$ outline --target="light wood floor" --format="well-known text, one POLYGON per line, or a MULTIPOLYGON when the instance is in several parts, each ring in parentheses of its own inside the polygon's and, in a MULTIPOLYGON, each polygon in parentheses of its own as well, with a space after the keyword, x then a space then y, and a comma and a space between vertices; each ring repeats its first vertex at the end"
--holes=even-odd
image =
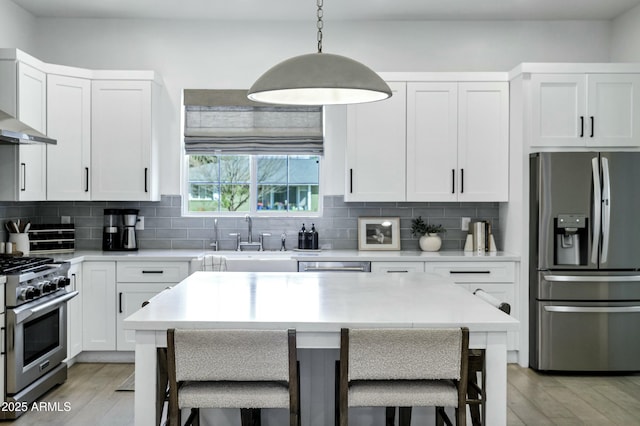
MULTIPOLYGON (((513 364, 508 366, 508 425, 622 425, 627 426, 640 425, 640 374, 613 376, 543 375, 513 364)), ((65 384, 54 389, 42 398, 49 402, 70 403, 71 409, 67 412, 29 412, 11 424, 17 426, 126 426, 133 425, 133 392, 115 391, 118 387, 133 371, 133 364, 75 364, 69 371, 69 379, 65 384)))

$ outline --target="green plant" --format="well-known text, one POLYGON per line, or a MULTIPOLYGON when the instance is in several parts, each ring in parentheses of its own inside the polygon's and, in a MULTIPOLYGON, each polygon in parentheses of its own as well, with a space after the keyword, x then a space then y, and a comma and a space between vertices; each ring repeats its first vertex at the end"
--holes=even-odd
POLYGON ((428 224, 419 216, 418 218, 412 219, 411 232, 412 236, 416 236, 420 237, 427 234, 438 233, 443 233, 447 230, 441 225, 436 225, 428 224))

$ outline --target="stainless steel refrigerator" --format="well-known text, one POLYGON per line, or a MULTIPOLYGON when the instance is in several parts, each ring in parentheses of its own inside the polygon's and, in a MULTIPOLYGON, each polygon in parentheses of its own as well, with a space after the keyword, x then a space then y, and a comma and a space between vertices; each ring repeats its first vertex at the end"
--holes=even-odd
POLYGON ((609 371, 640 371, 640 152, 560 152, 531 154, 530 162, 530 366, 539 370, 608 372, 609 371))

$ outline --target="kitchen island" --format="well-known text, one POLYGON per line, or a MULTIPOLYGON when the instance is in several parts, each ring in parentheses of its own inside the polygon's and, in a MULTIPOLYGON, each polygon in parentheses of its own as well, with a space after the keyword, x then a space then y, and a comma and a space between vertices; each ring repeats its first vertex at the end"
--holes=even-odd
POLYGON ((156 347, 166 347, 166 329, 171 328, 225 328, 277 329, 295 328, 298 332, 298 350, 311 354, 301 356, 302 422, 304 426, 333 424, 333 373, 330 362, 314 368, 314 351, 334 351, 337 358, 340 327, 454 327, 465 326, 470 329, 470 347, 487 349, 487 425, 506 425, 506 388, 507 332, 518 329, 518 321, 443 278, 425 273, 394 274, 340 273, 329 274, 212 272, 196 272, 176 286, 154 297, 150 304, 125 319, 125 329, 136 330, 135 369, 135 425, 155 425, 156 347), (319 392, 314 392, 314 382, 324 381, 319 392), (318 404, 318 393, 325 400, 318 404))

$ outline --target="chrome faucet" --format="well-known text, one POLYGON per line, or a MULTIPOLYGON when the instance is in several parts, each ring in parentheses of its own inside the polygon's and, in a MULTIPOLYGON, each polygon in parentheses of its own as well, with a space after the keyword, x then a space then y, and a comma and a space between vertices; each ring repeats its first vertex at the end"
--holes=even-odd
POLYGON ((209 243, 210 247, 212 247, 214 251, 218 251, 219 249, 218 236, 218 222, 216 217, 214 220, 214 231, 213 242, 209 243))
POLYGON ((250 216, 249 214, 245 215, 245 221, 249 222, 248 223, 248 238, 247 242, 251 244, 252 242, 252 220, 250 216))

